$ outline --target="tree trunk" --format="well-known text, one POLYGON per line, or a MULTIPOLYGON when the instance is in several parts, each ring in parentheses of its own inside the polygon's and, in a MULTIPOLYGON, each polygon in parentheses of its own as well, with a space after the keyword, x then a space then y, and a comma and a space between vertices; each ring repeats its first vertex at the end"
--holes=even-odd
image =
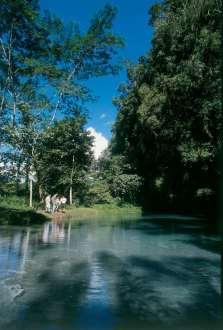
POLYGON ((42 203, 43 201, 44 198, 43 197, 43 189, 41 184, 39 184, 38 187, 39 198, 42 203))
POLYGON ((13 105, 13 109, 12 124, 14 128, 16 124, 16 98, 14 95, 13 105))
POLYGON ((69 197, 70 204, 71 206, 73 202, 72 189, 73 180, 74 170, 74 156, 73 154, 72 161, 72 166, 70 178, 70 182, 69 197))
POLYGON ((32 207, 33 192, 33 182, 30 178, 29 183, 29 206, 32 207))
POLYGON ((17 168, 16 179, 16 194, 18 197, 19 193, 19 171, 17 168))
POLYGON ((70 186, 69 193, 69 200, 71 206, 72 204, 73 197, 72 194, 72 186, 70 186))
POLYGON ((16 194, 18 197, 20 188, 19 186, 20 182, 20 176, 19 178, 20 173, 21 163, 21 158, 20 158, 17 164, 16 175, 16 194))
POLYGON ((26 167, 25 174, 25 195, 28 196, 29 186, 29 171, 28 167, 26 167))

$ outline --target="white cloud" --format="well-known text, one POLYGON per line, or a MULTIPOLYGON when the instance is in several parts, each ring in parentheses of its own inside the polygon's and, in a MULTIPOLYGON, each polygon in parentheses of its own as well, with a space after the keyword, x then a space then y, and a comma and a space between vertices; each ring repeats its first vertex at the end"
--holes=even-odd
POLYGON ((106 113, 102 113, 100 116, 100 119, 103 119, 107 117, 106 113))
POLYGON ((97 160, 101 154, 108 146, 108 140, 104 137, 102 133, 96 131, 93 127, 86 128, 94 138, 93 148, 94 156, 97 160))

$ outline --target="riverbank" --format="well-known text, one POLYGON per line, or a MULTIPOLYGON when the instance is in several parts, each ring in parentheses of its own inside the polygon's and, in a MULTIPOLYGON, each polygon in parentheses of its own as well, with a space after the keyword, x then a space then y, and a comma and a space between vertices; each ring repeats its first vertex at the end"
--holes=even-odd
POLYGON ((98 204, 91 207, 82 207, 68 206, 66 210, 65 209, 64 217, 75 220, 89 219, 109 217, 126 216, 141 216, 142 212, 141 207, 131 206, 133 205, 128 205, 118 206, 114 204, 98 204))
POLYGON ((48 216, 52 220, 73 220, 71 221, 80 220, 100 219, 109 218, 115 218, 119 217, 124 218, 139 217, 142 215, 142 211, 141 207, 131 206, 133 205, 128 205, 118 206, 114 204, 97 204, 90 207, 78 206, 80 207, 72 206, 67 206, 64 211, 60 211, 53 214, 49 214, 40 211, 42 214, 48 216))
POLYGON ((49 218, 46 214, 45 214, 36 210, 33 208, 28 207, 25 199, 21 197, 11 196, 13 197, 5 197, 0 198, 0 225, 17 225, 26 226, 34 224, 40 224, 50 219, 49 218))
POLYGON ((136 217, 141 216, 142 212, 141 208, 135 206, 129 205, 125 205, 119 206, 115 204, 102 204, 94 205, 91 207, 82 207, 84 206, 77 207, 73 205, 71 206, 67 206, 64 211, 60 211, 54 214, 49 214, 38 208, 34 209, 27 206, 27 201, 23 198, 14 196, 9 198, 0 198, 0 225, 20 225, 24 226, 34 224, 40 224, 46 221, 53 220, 74 220, 101 219, 106 217, 110 218, 115 217, 136 217))
POLYGON ((0 207, 0 225, 16 225, 27 226, 33 224, 40 224, 50 219, 46 215, 36 211, 32 209, 21 209, 4 207, 0 207))

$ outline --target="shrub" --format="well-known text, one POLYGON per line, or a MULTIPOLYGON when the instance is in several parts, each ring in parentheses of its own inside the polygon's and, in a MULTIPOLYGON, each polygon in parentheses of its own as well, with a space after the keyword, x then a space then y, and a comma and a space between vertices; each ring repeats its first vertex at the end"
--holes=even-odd
POLYGON ((115 177, 114 177, 113 181, 110 185, 111 192, 114 197, 119 198, 123 201, 132 203, 136 203, 138 199, 138 197, 142 187, 142 178, 139 176, 135 174, 121 174, 115 177))
POLYGON ((95 204, 109 204, 113 202, 113 198, 110 193, 108 185, 103 181, 99 182, 98 182, 90 187, 88 192, 85 197, 84 203, 87 207, 88 206, 95 204))

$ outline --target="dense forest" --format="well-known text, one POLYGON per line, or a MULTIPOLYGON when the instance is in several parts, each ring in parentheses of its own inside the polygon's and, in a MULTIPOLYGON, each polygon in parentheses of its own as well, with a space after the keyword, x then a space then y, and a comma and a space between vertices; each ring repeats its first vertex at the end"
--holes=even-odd
POLYGON ((213 216, 216 208, 220 177, 219 159, 220 147, 220 135, 222 127, 221 94, 220 46, 221 40, 221 1, 215 0, 192 0, 188 1, 174 0, 166 0, 150 8, 150 22, 153 26, 155 31, 151 51, 140 58, 137 64, 129 67, 127 83, 120 87, 120 96, 114 101, 118 108, 118 114, 114 129, 111 151, 114 155, 124 157, 131 168, 131 172, 143 178, 143 185, 141 193, 141 201, 146 208, 152 210, 175 210, 183 212, 210 212, 213 216))
POLYGON ((114 101, 118 111, 110 146, 97 161, 93 159, 92 148, 93 139, 85 128, 88 117, 87 107, 94 97, 86 86, 86 81, 90 78, 118 73, 122 66, 118 57, 119 49, 124 46, 123 39, 112 32, 112 26, 117 10, 108 4, 91 20, 88 30, 82 33, 76 23, 65 24, 62 20, 49 12, 41 12, 37 0, 0 0, 0 11, 5 13, 0 23, 0 196, 13 195, 28 196, 30 182, 34 180, 34 199, 41 202, 47 193, 60 193, 69 197, 71 203, 89 205, 96 203, 125 203, 142 205, 146 211, 171 211, 214 214, 217 209, 217 199, 220 177, 220 171, 218 163, 220 150, 220 133, 222 128, 220 51, 221 35, 221 0, 163 0, 149 9, 148 24, 153 25, 154 33, 151 49, 139 59, 137 64, 127 64, 128 81, 119 87, 119 94, 114 101))

